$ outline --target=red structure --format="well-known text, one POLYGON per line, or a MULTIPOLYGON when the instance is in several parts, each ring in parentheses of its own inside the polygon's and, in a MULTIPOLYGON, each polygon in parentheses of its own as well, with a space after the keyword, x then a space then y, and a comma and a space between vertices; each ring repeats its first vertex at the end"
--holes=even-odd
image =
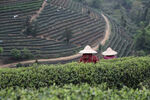
POLYGON ((83 54, 82 57, 81 57, 79 62, 90 63, 97 63, 99 61, 97 57, 92 54, 98 53, 96 51, 92 49, 88 44, 84 49, 85 50, 81 50, 79 53, 83 54))
POLYGON ((80 62, 89 63, 97 63, 99 61, 97 57, 91 54, 83 54, 81 58, 80 57, 80 62))

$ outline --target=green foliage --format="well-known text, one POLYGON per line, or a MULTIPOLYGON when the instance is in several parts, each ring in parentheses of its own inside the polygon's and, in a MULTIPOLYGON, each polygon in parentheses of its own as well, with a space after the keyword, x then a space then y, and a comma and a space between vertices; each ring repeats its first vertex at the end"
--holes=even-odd
POLYGON ((146 54, 144 50, 138 50, 140 51, 136 51, 136 56, 146 56, 146 54))
POLYGON ((11 55, 13 59, 17 60, 21 59, 21 51, 17 49, 12 49, 11 51, 11 55))
POLYGON ((141 1, 143 5, 143 15, 141 20, 143 21, 148 25, 150 20, 149 16, 150 18, 150 8, 149 10, 150 6, 150 0, 141 0, 141 1))
POLYGON ((0 47, 0 54, 3 53, 3 49, 4 48, 0 47))
POLYGON ((149 24, 150 20, 150 0, 85 0, 88 4, 89 5, 95 8, 100 7, 100 8, 104 13, 109 15, 111 19, 117 20, 116 21, 117 23, 123 25, 121 26, 125 27, 125 31, 132 35, 135 34, 136 34, 136 30, 142 27, 140 26, 139 25, 142 20, 146 25, 147 26, 149 24), (121 17, 124 16, 124 18, 122 21, 121 17), (101 1, 100 2, 100 3, 97 2, 101 1), (96 5, 96 7, 93 6, 96 5))
POLYGON ((122 6, 126 8, 127 9, 131 9, 132 7, 132 5, 133 1, 131 0, 121 0, 122 2, 122 6))
POLYGON ((28 35, 35 37, 36 37, 37 28, 39 28, 37 26, 37 22, 36 21, 32 22, 30 22, 31 17, 29 16, 27 16, 24 26, 25 28, 23 32, 23 34, 28 35))
POLYGON ((72 34, 73 34, 71 30, 66 28, 64 33, 63 34, 63 38, 64 36, 66 43, 67 41, 67 45, 69 43, 71 38, 72 38, 72 34))
POLYGON ((99 9, 101 5, 101 0, 93 0, 91 6, 91 7, 99 9))
POLYGON ((103 46, 100 44, 99 47, 99 51, 102 51, 103 46))
POLYGON ((150 77, 150 57, 141 57, 139 58, 132 57, 128 58, 120 58, 112 60, 101 60, 101 62, 94 64, 90 63, 86 64, 82 63, 76 63, 76 62, 63 65, 33 65, 33 67, 13 69, 14 70, 8 69, 0 69, 0 88, 5 88, 14 86, 25 87, 36 87, 34 88, 46 87, 50 86, 54 84, 59 85, 63 85, 72 83, 73 84, 78 84, 87 83, 93 85, 104 83, 106 82, 109 88, 110 87, 115 87, 120 88, 123 86, 131 87, 133 88, 137 88, 139 84, 145 80, 150 77))
POLYGON ((150 89, 150 79, 148 77, 147 79, 140 83, 139 86, 139 87, 143 88, 144 87, 148 89, 150 89))
POLYGON ((24 66, 20 63, 19 62, 16 66, 18 69, 18 67, 22 67, 24 66))
POLYGON ((139 31, 135 38, 135 46, 137 50, 143 50, 147 53, 150 53, 150 25, 145 28, 139 31))
POLYGON ((22 59, 28 59, 33 58, 33 54, 30 52, 31 51, 25 48, 22 50, 22 59))
POLYGON ((54 85, 48 88, 30 89, 25 89, 17 87, 15 88, 7 88, 3 90, 0 90, 0 97, 5 100, 26 100, 149 100, 150 94, 150 90, 144 88, 141 90, 136 89, 136 90, 125 87, 119 90, 115 89, 108 89, 106 84, 103 84, 96 86, 93 87, 87 84, 78 85, 74 85, 70 84, 68 85, 64 85, 66 86, 61 87, 54 85))
POLYGON ((127 23, 125 22, 127 22, 124 17, 125 16, 121 16, 121 23, 124 28, 125 28, 127 23))
POLYGON ((31 51, 25 48, 23 50, 13 49, 11 51, 11 55, 13 59, 18 60, 25 59, 29 59, 33 58, 33 54, 30 52, 31 51))

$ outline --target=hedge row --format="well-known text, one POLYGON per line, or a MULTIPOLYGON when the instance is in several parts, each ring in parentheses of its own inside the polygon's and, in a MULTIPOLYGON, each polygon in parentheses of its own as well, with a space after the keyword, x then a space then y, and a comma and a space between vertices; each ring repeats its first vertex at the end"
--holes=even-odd
POLYGON ((143 57, 137 58, 131 57, 129 58, 120 58, 112 60, 103 60, 96 64, 91 64, 93 63, 86 64, 74 62, 63 65, 36 65, 36 64, 31 67, 25 68, 11 68, 13 69, 6 68, 0 69, 0 88, 3 88, 15 86, 24 87, 24 88, 31 87, 39 88, 40 87, 45 87, 53 85, 53 84, 60 85, 71 84, 69 83, 76 84, 87 83, 92 85, 99 84, 106 82, 109 86, 114 86, 119 88, 125 85, 125 86, 135 88, 137 88, 140 83, 150 78, 150 57, 143 57))
POLYGON ((97 87, 92 87, 87 84, 85 84, 77 86, 70 84, 71 85, 66 85, 62 87, 55 86, 55 85, 48 88, 32 89, 26 89, 20 88, 18 87, 14 89, 15 88, 9 88, 2 90, 0 90, 0 99, 3 100, 149 100, 150 96, 150 90, 148 90, 144 88, 141 90, 136 89, 136 90, 131 89, 126 87, 124 87, 120 90, 114 89, 107 89, 105 83, 104 85, 100 85, 97 87))

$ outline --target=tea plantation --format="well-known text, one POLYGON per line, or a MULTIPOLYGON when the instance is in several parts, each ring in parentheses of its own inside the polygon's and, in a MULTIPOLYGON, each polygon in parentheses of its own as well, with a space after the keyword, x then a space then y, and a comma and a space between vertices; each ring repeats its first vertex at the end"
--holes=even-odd
POLYGON ((149 100, 150 96, 149 84, 150 70, 150 57, 127 57, 125 58, 120 58, 112 60, 102 60, 96 64, 91 64, 93 63, 86 64, 75 62, 70 63, 62 65, 61 64, 53 65, 41 65, 35 64, 30 67, 14 68, 0 68, 0 99, 5 100, 43 100, 123 100, 149 100))
POLYGON ((70 85, 66 85, 62 87, 59 87, 54 85, 49 88, 31 89, 15 88, 17 89, 10 88, 4 89, 6 90, 1 90, 0 93, 1 98, 6 99, 13 100, 11 99, 17 100, 21 99, 26 100, 26 99, 29 100, 149 100, 150 96, 150 90, 144 88, 141 90, 137 89, 135 90, 125 87, 124 86, 121 90, 113 89, 108 89, 105 84, 100 85, 96 87, 92 87, 87 84, 79 85, 76 86, 71 84, 70 85))

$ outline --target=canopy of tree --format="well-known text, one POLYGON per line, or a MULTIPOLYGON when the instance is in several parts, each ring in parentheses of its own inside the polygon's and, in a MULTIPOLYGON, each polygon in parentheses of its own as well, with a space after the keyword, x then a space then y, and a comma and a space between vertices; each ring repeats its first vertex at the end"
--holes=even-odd
POLYGON ((147 53, 150 53, 150 25, 147 26, 147 27, 137 32, 139 33, 136 35, 135 41, 135 45, 137 50, 143 50, 147 53))

